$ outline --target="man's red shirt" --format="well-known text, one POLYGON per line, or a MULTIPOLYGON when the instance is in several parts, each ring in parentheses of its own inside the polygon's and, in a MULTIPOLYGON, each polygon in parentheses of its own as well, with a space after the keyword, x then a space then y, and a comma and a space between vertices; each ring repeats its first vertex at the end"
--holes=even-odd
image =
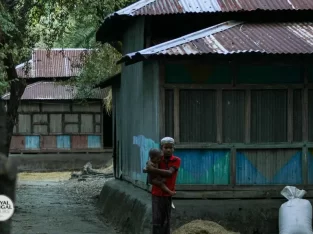
MULTIPOLYGON (((174 168, 175 170, 172 175, 171 177, 166 178, 166 182, 165 183, 168 188, 173 191, 175 191, 175 187, 178 170, 180 166, 181 161, 180 158, 176 157, 177 156, 172 155, 167 162, 165 160, 163 156, 162 159, 160 163, 159 164, 159 169, 168 170, 171 168, 174 168)), ((152 187, 152 195, 159 196, 170 196, 170 194, 164 192, 158 187, 154 185, 152 187)))

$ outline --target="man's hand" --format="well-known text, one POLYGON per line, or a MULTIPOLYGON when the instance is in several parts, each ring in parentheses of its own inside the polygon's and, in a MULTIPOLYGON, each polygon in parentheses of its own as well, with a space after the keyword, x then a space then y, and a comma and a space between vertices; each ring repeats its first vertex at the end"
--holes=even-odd
POLYGON ((143 173, 148 173, 147 169, 145 168, 143 168, 143 173))

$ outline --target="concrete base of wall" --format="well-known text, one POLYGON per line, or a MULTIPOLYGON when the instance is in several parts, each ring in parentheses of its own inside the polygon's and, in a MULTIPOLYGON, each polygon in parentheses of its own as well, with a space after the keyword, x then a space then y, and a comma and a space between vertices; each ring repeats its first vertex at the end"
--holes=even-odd
POLYGON ((107 182, 106 182, 101 192, 100 197, 98 204, 104 217, 107 219, 120 229, 124 233, 131 234, 135 234, 150 233, 151 219, 151 209, 150 194, 138 188, 127 182, 122 181, 113 179, 107 182))
MULTIPOLYGON (((192 220, 198 219, 211 220, 219 223, 231 230, 238 231, 243 234, 270 234, 278 233, 278 212, 281 204, 287 200, 283 199, 278 199, 242 200, 230 199, 228 200, 173 200, 176 207, 172 214, 172 228, 175 229, 192 220)), ((149 234, 151 227, 151 195, 145 191, 134 186, 127 182, 113 179, 107 182, 103 188, 100 197, 99 206, 104 216, 116 225, 121 228, 122 232, 132 234, 149 234)))
POLYGON ((112 160, 112 152, 103 152, 101 153, 78 154, 72 153, 73 154, 68 153, 64 154, 63 153, 57 154, 11 154, 10 157, 13 157, 18 163, 18 168, 19 172, 41 172, 56 171, 81 170, 84 165, 88 162, 92 163, 93 168, 98 168, 106 166, 109 161, 112 160))

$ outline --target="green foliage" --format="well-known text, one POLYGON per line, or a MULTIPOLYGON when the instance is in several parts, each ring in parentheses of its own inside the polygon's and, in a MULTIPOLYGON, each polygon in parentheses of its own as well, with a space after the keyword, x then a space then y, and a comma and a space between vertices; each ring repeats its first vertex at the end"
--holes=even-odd
POLYGON ((32 0, 5 0, 0 3, 0 90, 0 94, 7 91, 12 81, 18 78, 7 71, 8 66, 4 62, 8 55, 12 56, 13 60, 9 66, 15 66, 28 60, 31 55, 31 50, 35 47, 45 48, 48 49, 53 47, 72 48, 91 48, 93 51, 84 62, 84 67, 78 79, 70 81, 74 84, 78 86, 80 98, 87 98, 91 94, 92 86, 120 71, 120 67, 115 64, 121 55, 116 50, 109 45, 101 45, 95 41, 95 33, 105 16, 130 4, 135 0, 32 0))
MULTIPOLYGON (((112 1, 108 0, 104 0, 96 2, 88 0, 85 7, 78 9, 70 18, 68 26, 65 30, 62 37, 55 43, 55 47, 70 48, 88 48, 93 50, 84 62, 84 67, 78 78, 71 80, 71 84, 77 86, 78 90, 77 98, 84 100, 92 95, 94 86, 107 78, 120 72, 120 66, 115 63, 121 58, 121 54, 111 46, 108 44, 101 45, 95 41, 95 34, 105 16, 130 4, 135 1, 118 0, 112 1)), ((109 89, 108 96, 104 99, 104 103, 107 110, 109 112, 111 108, 112 93, 109 89)))

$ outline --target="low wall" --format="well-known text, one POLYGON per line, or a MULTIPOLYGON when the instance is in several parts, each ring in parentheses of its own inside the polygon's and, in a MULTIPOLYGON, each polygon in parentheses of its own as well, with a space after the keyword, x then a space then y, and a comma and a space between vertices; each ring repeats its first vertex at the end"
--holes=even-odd
POLYGON ((123 233, 132 234, 150 233, 151 219, 151 210, 150 197, 149 193, 135 187, 130 183, 114 179, 106 182, 101 192, 100 197, 98 204, 104 217, 107 219, 120 229, 123 233))
MULTIPOLYGON (((237 199, 221 200, 179 200, 175 199, 174 202, 176 208, 172 214, 172 228, 175 229, 186 223, 196 219, 201 219, 212 220, 221 224, 231 230, 238 231, 243 234, 273 234, 278 233, 278 213, 280 205, 287 200, 283 199, 277 199, 241 200, 237 199)), ((99 202, 99 206, 104 217, 108 219, 121 228, 122 233, 133 234, 149 234, 151 226, 151 195, 145 191, 134 186, 127 182, 113 179, 107 182, 102 189, 99 202)))
POLYGON ((54 154, 56 153, 50 154, 10 154, 10 157, 14 158, 18 163, 18 168, 19 172, 39 172, 58 171, 77 170, 81 170, 84 165, 88 162, 91 162, 93 168, 99 168, 107 165, 107 164, 112 158, 112 152, 108 151, 109 152, 93 153, 66 153, 54 154))

